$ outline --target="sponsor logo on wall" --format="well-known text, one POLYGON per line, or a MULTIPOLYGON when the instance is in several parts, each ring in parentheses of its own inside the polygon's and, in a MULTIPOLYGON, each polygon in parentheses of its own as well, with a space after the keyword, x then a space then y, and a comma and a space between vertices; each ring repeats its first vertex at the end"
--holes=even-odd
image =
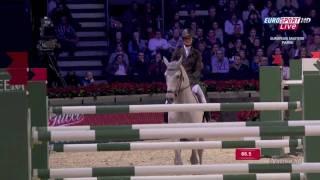
POLYGON ((49 117, 49 126, 69 126, 78 124, 82 122, 85 118, 83 114, 65 114, 61 115, 53 114, 49 117))

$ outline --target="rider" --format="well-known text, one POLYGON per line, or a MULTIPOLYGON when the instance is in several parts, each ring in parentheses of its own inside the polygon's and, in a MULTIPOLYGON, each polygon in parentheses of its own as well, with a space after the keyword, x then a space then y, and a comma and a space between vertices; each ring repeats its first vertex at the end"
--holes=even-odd
MULTIPOLYGON (((172 60, 177 61, 179 60, 182 55, 182 64, 186 71, 188 75, 190 81, 190 85, 192 88, 193 93, 197 96, 200 103, 207 103, 205 96, 199 84, 203 67, 202 56, 200 52, 196 49, 192 47, 193 39, 192 35, 189 29, 184 29, 182 33, 183 42, 183 46, 175 50, 172 56, 172 60)), ((205 112, 204 115, 207 121, 211 121, 210 112, 205 112)))

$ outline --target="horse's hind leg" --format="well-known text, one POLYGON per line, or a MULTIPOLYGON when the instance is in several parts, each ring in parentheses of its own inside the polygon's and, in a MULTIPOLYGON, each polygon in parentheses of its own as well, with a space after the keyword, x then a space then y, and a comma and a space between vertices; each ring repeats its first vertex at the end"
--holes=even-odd
MULTIPOLYGON (((199 162, 197 152, 199 150, 195 150, 193 149, 191 154, 190 161, 192 165, 200 163, 199 162)), ((193 139, 189 141, 193 141, 196 139, 193 139)))
MULTIPOLYGON (((203 151, 205 150, 201 149, 196 150, 198 151, 199 161, 200 164, 203 164, 203 151)), ((200 138, 199 141, 204 141, 204 139, 202 138, 200 138)))
POLYGON ((181 156, 181 149, 177 150, 175 150, 175 155, 174 164, 177 165, 183 165, 182 159, 181 156))

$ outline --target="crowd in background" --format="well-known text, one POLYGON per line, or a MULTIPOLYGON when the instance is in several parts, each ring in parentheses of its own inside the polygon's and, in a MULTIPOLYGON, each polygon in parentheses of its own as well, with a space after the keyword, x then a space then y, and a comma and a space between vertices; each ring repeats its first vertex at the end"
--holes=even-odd
MULTIPOLYGON (((150 1, 146 1, 143 5, 133 1, 131 5, 120 18, 112 17, 110 22, 109 37, 109 56, 105 63, 106 80, 110 82, 119 81, 130 81, 141 82, 164 81, 164 72, 166 68, 162 61, 163 55, 170 59, 174 50, 183 45, 181 35, 182 29, 189 28, 193 35, 193 47, 198 49, 201 53, 204 66, 202 74, 202 79, 222 80, 227 79, 253 79, 258 77, 259 67, 274 65, 274 56, 280 56, 285 70, 284 72, 288 72, 289 60, 311 57, 311 52, 320 50, 320 4, 315 0, 229 0, 201 1, 184 0, 180 1, 169 1, 171 3, 165 11, 166 15, 165 33, 159 27, 160 10, 150 1), (267 17, 295 17, 293 16, 309 17, 313 20, 307 24, 299 24, 300 28, 295 31, 278 31, 278 24, 264 24, 263 20, 267 17), (290 45, 286 45, 279 41, 270 39, 270 37, 287 37, 285 36, 304 37, 303 41, 295 41, 290 45), (207 15, 198 15, 199 10, 207 10, 207 15), (181 11, 188 12, 187 16, 180 16, 181 11)), ((55 23, 57 36, 63 47, 72 55, 78 39, 75 32, 79 26, 72 17, 67 7, 62 2, 50 11, 50 15, 55 23)), ((284 78, 288 78, 289 74, 285 73, 284 78)))
MULTIPOLYGON (((175 6, 182 7, 188 12, 189 15, 181 17, 177 9, 171 13, 166 11, 167 14, 172 14, 167 24, 165 34, 157 28, 157 19, 160 15, 152 3, 148 0, 144 5, 133 2, 130 9, 125 12, 122 19, 117 19, 112 22, 112 31, 110 31, 111 45, 110 50, 111 54, 108 60, 107 72, 110 81, 121 81, 130 79, 141 81, 163 81, 163 75, 165 68, 161 60, 163 55, 169 58, 175 49, 182 46, 182 42, 181 33, 184 28, 189 28, 193 34, 194 38, 194 48, 197 48, 201 53, 204 66, 203 73, 203 79, 247 79, 258 78, 259 66, 275 65, 273 57, 279 55, 283 61, 282 65, 286 67, 289 65, 289 60, 310 57, 312 51, 320 50, 319 7, 316 1, 310 0, 303 1, 291 0, 243 1, 237 0, 223 0, 206 2, 192 1, 186 0, 175 6), (262 20, 266 17, 295 17, 293 16, 309 17, 312 19, 311 23, 304 24, 296 31, 278 31, 278 24, 264 24, 262 20), (269 37, 286 37, 284 36, 304 37, 304 40, 294 42, 290 45, 285 45, 280 41, 272 41, 269 37), (207 7, 207 16, 198 16, 197 11, 203 7, 207 7)), ((286 72, 285 78, 289 78, 286 72)))

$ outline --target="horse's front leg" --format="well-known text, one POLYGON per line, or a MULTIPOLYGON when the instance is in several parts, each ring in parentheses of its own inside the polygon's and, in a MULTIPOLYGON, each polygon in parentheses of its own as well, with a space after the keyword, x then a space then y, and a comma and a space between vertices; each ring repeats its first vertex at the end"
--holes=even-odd
MULTIPOLYGON (((202 159, 203 155, 203 151, 205 150, 201 149, 196 150, 198 151, 199 161, 200 164, 203 164, 203 157, 202 159)), ((199 138, 199 141, 204 141, 204 138, 199 138)))
POLYGON ((174 164, 177 165, 183 165, 181 154, 181 149, 177 150, 175 150, 175 155, 174 164))

